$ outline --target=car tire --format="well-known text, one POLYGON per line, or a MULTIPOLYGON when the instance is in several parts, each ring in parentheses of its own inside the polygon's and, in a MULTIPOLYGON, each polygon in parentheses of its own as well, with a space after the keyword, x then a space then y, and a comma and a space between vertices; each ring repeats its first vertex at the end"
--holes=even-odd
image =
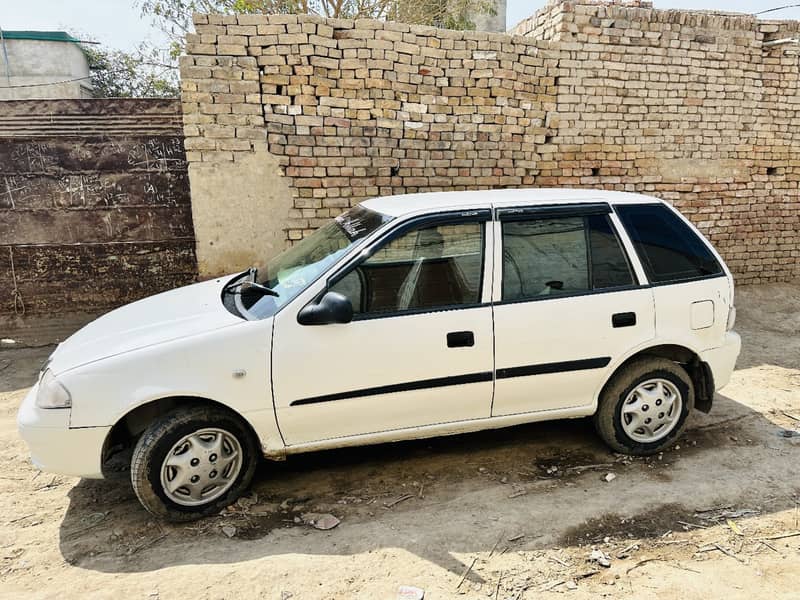
POLYGON ((248 425, 234 414, 215 407, 180 408, 164 415, 147 428, 136 444, 131 461, 131 478, 133 489, 144 508, 157 517, 174 522, 191 521, 215 514, 238 499, 251 483, 260 454, 257 438, 248 425))
POLYGON ((594 425, 601 438, 615 451, 626 454, 645 456, 662 451, 676 440, 685 429, 687 418, 694 406, 694 387, 691 379, 682 366, 670 360, 654 357, 646 357, 635 360, 621 368, 612 378, 601 393, 598 408, 594 416, 594 425))

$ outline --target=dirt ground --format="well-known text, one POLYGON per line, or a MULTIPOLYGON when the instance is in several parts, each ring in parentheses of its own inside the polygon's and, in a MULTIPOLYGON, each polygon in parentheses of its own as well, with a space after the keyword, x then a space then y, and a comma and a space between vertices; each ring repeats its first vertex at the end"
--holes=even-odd
POLYGON ((0 337, 13 337, 17 344, 0 348, 0 444, 7 465, 0 475, 0 596, 18 598, 136 598, 395 599, 402 584, 425 589, 425 598, 522 598, 741 599, 800 598, 800 286, 773 285, 738 289, 739 329, 745 345, 732 381, 717 397, 711 415, 693 414, 688 432, 672 450, 651 459, 632 459, 610 453, 599 441, 587 420, 562 421, 439 439, 313 454, 261 467, 249 496, 223 515, 187 526, 156 523, 139 505, 127 481, 86 481, 40 473, 29 464, 26 448, 16 433, 15 411, 54 341, 84 320, 82 316, 21 329, 0 322, 0 337), (324 532, 303 524, 300 515, 310 512, 332 513, 342 520, 340 526, 324 532), (610 562, 609 568, 590 560, 593 550, 610 562))

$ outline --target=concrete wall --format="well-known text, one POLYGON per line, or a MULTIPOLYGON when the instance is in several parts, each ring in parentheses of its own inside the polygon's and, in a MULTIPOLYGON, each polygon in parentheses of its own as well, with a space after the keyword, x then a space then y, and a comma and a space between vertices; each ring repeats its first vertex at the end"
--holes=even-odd
POLYGON ((6 39, 5 43, 8 59, 7 64, 0 47, 0 100, 76 98, 91 98, 91 86, 89 80, 89 65, 85 55, 78 45, 72 42, 14 39, 6 39))
POLYGON ((267 260, 284 249, 286 245, 286 231, 293 202, 288 180, 281 176, 281 170, 277 158, 262 149, 242 156, 235 162, 194 162, 189 166, 192 194, 191 206, 197 241, 196 252, 199 271, 204 277, 235 272, 251 266, 263 267, 267 260))
POLYGON ((196 267, 187 174, 180 120, 180 106, 177 101, 101 99, 96 100, 12 101, 0 103, 0 314, 49 313, 56 311, 95 311, 111 307, 195 280, 196 267))
MULTIPOLYGON (((372 21, 325 20, 309 16, 196 16, 197 34, 187 37, 189 55, 181 60, 187 159, 191 166, 217 165, 218 184, 235 190, 243 162, 257 158, 265 167, 262 180, 291 193, 291 208, 270 202, 258 189, 249 194, 249 212, 259 215, 275 240, 282 226, 286 241, 297 240, 345 208, 369 196, 432 190, 556 186, 593 187, 655 194, 674 202, 716 243, 741 283, 800 278, 800 163, 791 149, 798 134, 798 62, 792 46, 771 45, 769 40, 797 36, 798 22, 765 22, 744 16, 651 10, 644 1, 627 6, 554 2, 511 35, 451 31, 372 21)), ((231 271, 264 258, 260 239, 247 237, 238 242, 239 259, 229 262, 237 247, 219 253, 210 245, 209 232, 232 230, 233 224, 207 226, 195 212, 202 274, 231 271)), ((191 175, 193 196, 206 192, 204 183, 191 175)), ((222 211, 225 199, 211 200, 222 211)))

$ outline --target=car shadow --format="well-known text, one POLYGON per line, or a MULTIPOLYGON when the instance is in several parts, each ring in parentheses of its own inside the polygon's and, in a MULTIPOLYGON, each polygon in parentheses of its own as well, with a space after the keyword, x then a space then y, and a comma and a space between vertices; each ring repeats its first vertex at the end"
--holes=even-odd
POLYGON ((84 313, 59 312, 51 315, 37 314, 20 317, 0 315, 0 393, 24 391, 36 382, 38 373, 47 358, 56 348, 59 342, 64 340, 77 330, 99 315, 84 313))
POLYGON ((798 480, 788 477, 800 457, 800 439, 783 436, 785 426, 725 396, 717 395, 711 415, 693 414, 687 431, 673 448, 659 456, 636 458, 612 454, 597 438, 589 419, 557 421, 447 437, 328 451, 293 457, 282 463, 264 463, 257 474, 250 495, 222 515, 191 524, 161 524, 140 507, 128 482, 82 480, 69 491, 69 505, 60 527, 59 549, 67 562, 101 572, 143 572, 181 564, 229 563, 287 554, 353 555, 383 548, 400 548, 461 576, 466 569, 466 553, 492 553, 494 549, 531 550, 560 545, 592 544, 605 538, 656 537, 694 519, 696 510, 720 505, 751 509, 760 513, 776 512, 794 506, 792 496, 800 493, 798 480), (320 532, 304 522, 305 513, 331 513, 342 521, 335 529, 320 532))
POLYGON ((28 348, 16 349, 4 348, 0 349, 0 394, 9 392, 26 391, 36 382, 40 368, 56 345, 48 345, 40 348, 28 348))

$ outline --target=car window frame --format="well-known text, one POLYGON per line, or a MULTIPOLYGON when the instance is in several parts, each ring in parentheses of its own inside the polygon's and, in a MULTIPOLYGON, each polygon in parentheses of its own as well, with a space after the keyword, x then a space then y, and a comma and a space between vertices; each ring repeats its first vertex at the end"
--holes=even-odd
MULTIPOLYGON (((496 270, 500 275, 495 281, 495 294, 492 301, 495 306, 544 301, 554 301, 569 298, 622 292, 650 287, 642 277, 643 269, 636 254, 631 254, 630 242, 609 202, 583 202, 585 203, 552 204, 500 207, 495 208, 495 254, 496 270), (502 223, 510 221, 526 221, 535 219, 583 217, 601 215, 605 216, 612 232, 616 238, 631 275, 632 283, 628 285, 609 288, 593 289, 565 294, 537 296, 522 299, 504 300, 502 296, 505 279, 504 266, 502 258, 504 244, 502 223)), ((587 273, 590 283, 592 270, 589 240, 587 238, 587 273)), ((588 230, 584 223, 584 235, 588 235, 588 230)))
POLYGON ((439 307, 429 307, 399 311, 353 314, 353 322, 468 309, 491 305, 491 287, 487 295, 486 275, 489 268, 488 261, 493 260, 492 252, 486 252, 491 246, 489 238, 493 214, 492 208, 488 208, 465 209, 413 216, 398 223, 375 238, 352 259, 343 264, 327 276, 325 285, 310 301, 303 304, 303 306, 319 301, 333 286, 367 260, 387 244, 412 231, 435 225, 439 225, 477 223, 481 224, 481 265, 479 302, 466 304, 452 304, 439 307))

